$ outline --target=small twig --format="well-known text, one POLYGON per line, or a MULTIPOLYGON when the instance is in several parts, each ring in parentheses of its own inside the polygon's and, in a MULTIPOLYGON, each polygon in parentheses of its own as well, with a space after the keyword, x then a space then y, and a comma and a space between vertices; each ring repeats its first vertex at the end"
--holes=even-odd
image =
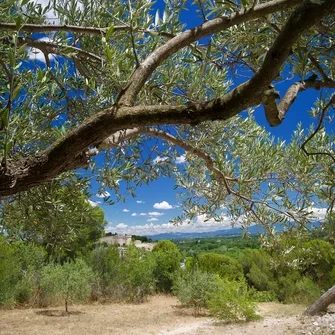
POLYGON ((327 152, 308 152, 305 147, 310 140, 319 132, 322 127, 326 111, 335 103, 335 95, 334 93, 330 100, 322 110, 319 122, 313 133, 308 136, 308 137, 303 143, 300 148, 307 156, 320 155, 325 155, 331 158, 335 164, 335 158, 331 153, 327 152))
POLYGON ((317 69, 318 71, 321 75, 325 81, 332 81, 325 72, 319 63, 314 56, 310 54, 309 57, 309 58, 313 64, 317 69))
POLYGON ((67 102, 67 105, 70 106, 72 102, 68 95, 66 90, 62 84, 53 73, 52 70, 52 69, 48 55, 48 53, 47 52, 43 52, 45 59, 47 67, 51 76, 57 84, 60 89, 63 93, 67 102))
POLYGON ((132 24, 131 26, 130 33, 131 41, 134 57, 135 57, 136 67, 137 69, 140 65, 140 64, 137 53, 136 52, 136 47, 134 37, 132 24))

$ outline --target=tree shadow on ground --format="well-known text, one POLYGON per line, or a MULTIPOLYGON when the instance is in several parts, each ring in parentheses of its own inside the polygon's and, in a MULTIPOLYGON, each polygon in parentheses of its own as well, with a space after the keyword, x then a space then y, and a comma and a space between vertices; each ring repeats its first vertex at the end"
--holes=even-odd
POLYGON ((84 314, 83 312, 77 311, 71 311, 67 312, 63 310, 42 310, 40 311, 39 311, 34 312, 38 315, 53 317, 64 317, 74 315, 84 314))

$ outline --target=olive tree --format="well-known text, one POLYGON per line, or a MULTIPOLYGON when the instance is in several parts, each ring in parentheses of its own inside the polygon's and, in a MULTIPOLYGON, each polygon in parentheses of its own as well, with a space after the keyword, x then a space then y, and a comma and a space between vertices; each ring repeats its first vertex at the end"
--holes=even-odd
MULTIPOLYGON (((0 55, 2 108, 1 113, 1 154, 0 195, 7 196, 25 190, 67 171, 88 166, 90 158, 106 148, 111 148, 130 137, 157 136, 205 159, 209 168, 213 163, 210 158, 183 141, 183 134, 193 127, 206 121, 228 120, 247 109, 262 104, 271 127, 280 125, 299 92, 307 89, 334 88, 332 47, 334 31, 332 22, 335 5, 331 0, 310 1, 298 0, 196 2, 204 22, 188 31, 178 17, 185 5, 184 1, 166 1, 163 16, 153 12, 154 3, 147 0, 122 2, 104 1, 55 1, 46 8, 25 0, 20 1, 6 0, 1 3, 1 44, 0 55), (288 68, 296 76, 283 98, 277 103, 278 96, 274 86, 288 68), (27 65, 27 47, 32 47, 41 52, 45 59, 46 67, 27 65), (233 71, 242 67, 248 79, 238 86, 228 74, 229 67, 233 71), (58 24, 53 24, 43 15, 51 9, 58 24), (173 135, 156 126, 175 125, 173 135), (52 55, 56 55, 56 61, 51 60, 52 55), (321 48, 317 40, 322 40, 321 48)), ((219 170, 219 174, 228 192, 232 193, 227 172, 219 170)), ((113 171, 109 171, 110 179, 114 180, 113 171)))
MULTIPOLYGON (((242 225, 260 221, 272 233, 271 223, 296 221, 302 228, 311 220, 311 207, 316 200, 327 204, 331 213, 335 199, 333 138, 324 128, 327 122, 332 122, 332 105, 335 101, 332 91, 335 87, 334 76, 334 22, 335 2, 331 0, 312 0, 194 1, 193 5, 183 1, 165 0, 163 13, 159 12, 151 0, 121 1, 97 0, 55 0, 45 8, 27 0, 18 1, 6 0, 0 3, 0 94, 1 98, 0 129, 1 142, 0 197, 11 197, 64 173, 81 168, 90 168, 102 185, 115 191, 118 200, 128 193, 133 194, 136 186, 165 174, 176 177, 176 186, 185 189, 181 199, 186 219, 191 220, 200 213, 219 220, 226 212, 242 225), (306 116, 306 111, 298 111, 293 103, 305 90, 322 92, 308 113, 317 118, 312 129, 297 129, 290 144, 274 140, 254 121, 252 113, 264 113, 270 126, 281 126, 288 111, 298 113, 302 121, 306 116), (188 30, 179 14, 195 5, 202 22, 188 30), (175 168, 172 161, 185 150, 187 165, 181 169, 175 168), (162 148, 153 139, 167 143, 157 164, 153 166, 152 155, 162 148), (276 89, 283 80, 288 86, 281 98, 276 89), (44 59, 44 63, 33 62, 34 54, 44 59), (97 165, 94 157, 104 156, 97 165), (239 115, 248 110, 248 117, 239 115), (122 179, 126 187, 119 187, 122 179), (52 12, 53 20, 46 18, 52 12)), ((185 222, 185 216, 176 219, 185 222)))

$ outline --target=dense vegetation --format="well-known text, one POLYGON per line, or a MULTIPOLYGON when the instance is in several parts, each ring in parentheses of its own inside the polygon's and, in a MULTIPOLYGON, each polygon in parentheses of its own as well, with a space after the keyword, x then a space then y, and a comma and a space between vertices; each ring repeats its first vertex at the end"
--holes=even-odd
POLYGON ((200 239, 178 242, 178 247, 170 241, 161 241, 157 243, 152 252, 139 249, 132 245, 127 250, 125 254, 121 257, 117 246, 98 246, 74 258, 51 259, 45 247, 31 242, 13 242, 3 235, 0 239, 0 305, 5 306, 45 306, 63 302, 67 306, 69 301, 84 302, 88 300, 142 302, 150 295, 156 292, 174 293, 183 305, 193 307, 196 314, 205 307, 212 315, 227 321, 246 320, 256 319, 255 302, 276 300, 286 303, 309 303, 319 297, 321 292, 329 288, 335 280, 335 250, 332 244, 323 239, 282 233, 274 238, 272 244, 262 244, 262 249, 256 236, 247 241, 237 237, 200 239), (208 249, 206 245, 210 245, 217 241, 220 254, 208 249), (189 255, 193 247, 200 245, 205 247, 198 249, 197 255, 184 257, 182 255, 189 255), (188 251, 185 245, 191 246, 188 251))

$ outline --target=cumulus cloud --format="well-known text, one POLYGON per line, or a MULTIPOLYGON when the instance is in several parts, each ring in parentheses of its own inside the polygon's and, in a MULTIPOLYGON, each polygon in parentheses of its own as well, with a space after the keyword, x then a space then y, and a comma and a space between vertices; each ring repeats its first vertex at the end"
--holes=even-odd
POLYGON ((107 191, 104 191, 106 192, 96 194, 96 196, 99 198, 103 198, 111 196, 109 195, 111 194, 107 191))
POLYGON ((89 199, 86 201, 93 207, 94 207, 98 206, 101 202, 98 201, 96 202, 89 199))
POLYGON ((169 158, 167 157, 165 157, 157 156, 153 161, 154 164, 156 164, 160 162, 165 161, 169 158))
POLYGON ((158 221, 158 219, 154 217, 150 218, 146 221, 150 222, 153 221, 158 221))
POLYGON ((156 203, 152 206, 156 209, 161 209, 165 210, 174 208, 171 206, 173 205, 170 205, 167 201, 163 201, 160 203, 156 203))
MULTIPOLYGON (((57 18, 55 13, 52 9, 50 10, 43 15, 51 22, 48 23, 53 24, 58 24, 59 22, 58 18, 57 18)), ((35 3, 36 5, 39 4, 41 5, 43 9, 49 4, 49 0, 36 0, 35 3)))
MULTIPOLYGON (((155 224, 150 221, 157 221, 155 220, 150 220, 149 223, 142 225, 128 226, 123 228, 115 226, 111 224, 107 225, 106 231, 116 232, 119 234, 149 235, 154 235, 164 233, 181 233, 204 232, 209 232, 231 228, 232 223, 229 217, 224 216, 220 222, 216 222, 216 221, 212 219, 208 219, 205 215, 198 215, 193 222, 186 221, 181 225, 175 225, 171 223, 155 224)), ((154 217, 151 219, 155 219, 154 217)))
POLYGON ((119 223, 116 227, 116 229, 124 229, 128 227, 129 226, 123 223, 119 223))
POLYGON ((151 216, 160 216, 164 215, 164 213, 156 212, 149 212, 148 215, 151 216))
POLYGON ((122 211, 127 213, 128 212, 130 211, 127 209, 123 209, 122 211))
POLYGON ((131 216, 135 217, 136 215, 137 217, 137 213, 132 213, 131 216))
POLYGON ((140 213, 139 216, 147 216, 147 213, 140 213))
POLYGON ((176 157, 175 162, 177 164, 181 164, 185 162, 186 160, 186 156, 184 153, 183 155, 176 157))
POLYGON ((327 208, 320 208, 313 207, 309 208, 309 211, 313 213, 310 215, 310 219, 312 220, 319 221, 324 221, 325 217, 327 213, 327 208))
POLYGON ((139 204, 146 203, 143 201, 139 200, 135 201, 139 204))

